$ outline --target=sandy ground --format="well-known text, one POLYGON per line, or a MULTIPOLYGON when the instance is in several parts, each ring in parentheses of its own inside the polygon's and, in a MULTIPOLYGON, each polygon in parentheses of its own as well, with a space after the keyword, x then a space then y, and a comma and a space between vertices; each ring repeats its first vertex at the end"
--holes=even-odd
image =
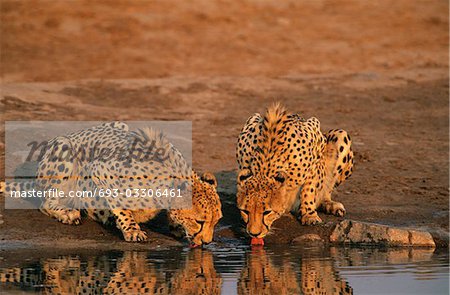
MULTIPOLYGON (((449 200, 448 41, 448 1, 332 1, 295 1, 278 4, 274 1, 224 2, 199 1, 192 4, 143 1, 131 4, 124 2, 69 2, 46 1, 28 2, 2 1, 1 10, 2 23, 1 58, 3 120, 193 120, 193 166, 200 171, 212 171, 218 176, 225 217, 219 226, 218 238, 240 237, 238 216, 234 206, 236 164, 234 154, 237 135, 247 118, 254 112, 261 112, 275 100, 306 117, 317 116, 322 124, 322 129, 344 128, 353 136, 356 161, 354 176, 337 190, 335 198, 345 204, 349 218, 426 229, 431 231, 441 246, 448 243, 449 200)), ((32 210, 5 210, 1 205, 4 223, 0 227, 3 247, 15 247, 31 243, 66 246, 76 239, 78 246, 149 247, 122 243, 118 232, 89 221, 78 227, 65 226, 32 210)), ((311 230, 287 217, 277 223, 275 234, 268 238, 269 242, 286 242, 299 233, 311 230)), ((156 221, 148 226, 153 245, 177 244, 156 221)), ((334 217, 326 217, 325 222, 335 221, 334 217)), ((326 224, 317 230, 328 230, 326 224)))

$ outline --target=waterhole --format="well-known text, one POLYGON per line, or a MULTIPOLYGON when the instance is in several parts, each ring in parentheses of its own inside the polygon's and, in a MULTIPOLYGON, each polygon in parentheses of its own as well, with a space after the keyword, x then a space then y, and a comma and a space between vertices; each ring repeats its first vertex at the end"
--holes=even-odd
POLYGON ((180 247, 142 251, 111 251, 103 252, 86 250, 76 251, 65 250, 59 254, 59 250, 42 251, 0 251, 0 294, 8 294, 36 293, 41 294, 244 294, 446 294, 449 290, 449 253, 423 249, 324 248, 294 246, 252 247, 245 245, 236 245, 228 247, 210 245, 202 249, 192 249, 180 247))

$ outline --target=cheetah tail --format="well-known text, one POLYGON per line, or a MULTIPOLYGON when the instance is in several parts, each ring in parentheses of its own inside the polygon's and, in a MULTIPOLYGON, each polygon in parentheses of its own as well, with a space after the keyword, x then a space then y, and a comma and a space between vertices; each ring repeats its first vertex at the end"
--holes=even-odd
POLYGON ((14 181, 9 181, 3 182, 4 181, 0 182, 0 193, 8 193, 14 191, 27 191, 35 188, 35 181, 22 181, 18 182, 14 181))

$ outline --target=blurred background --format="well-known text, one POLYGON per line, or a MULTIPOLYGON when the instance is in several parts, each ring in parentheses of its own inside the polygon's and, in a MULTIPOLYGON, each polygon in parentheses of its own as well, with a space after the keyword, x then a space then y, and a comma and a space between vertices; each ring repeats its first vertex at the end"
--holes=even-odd
POLYGON ((107 79, 116 78, 156 78, 182 75, 211 76, 262 76, 275 77, 303 73, 317 74, 348 73, 366 71, 390 71, 398 69, 429 68, 446 68, 448 64, 448 0, 413 1, 407 0, 383 1, 278 1, 266 0, 234 1, 63 1, 1 1, 2 28, 1 45, 1 68, 3 82, 32 81, 56 81, 95 78, 107 79))

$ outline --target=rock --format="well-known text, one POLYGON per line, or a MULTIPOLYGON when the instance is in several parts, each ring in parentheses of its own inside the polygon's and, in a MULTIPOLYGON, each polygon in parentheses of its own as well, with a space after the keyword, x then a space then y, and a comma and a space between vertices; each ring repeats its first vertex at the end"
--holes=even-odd
POLYGON ((430 233, 425 231, 412 230, 408 230, 411 235, 411 241, 412 245, 427 245, 433 246, 434 248, 435 244, 434 241, 430 233), (431 245, 430 241, 431 239, 432 244, 433 245, 431 245))
POLYGON ((330 236, 330 242, 335 243, 364 244, 387 246, 405 246, 428 247, 435 247, 435 243, 430 233, 423 231, 400 228, 377 224, 356 221, 348 220, 344 220, 337 225, 330 236))
POLYGON ((290 242, 293 244, 312 245, 320 245, 324 244, 324 241, 319 235, 315 234, 305 234, 295 238, 290 242))

